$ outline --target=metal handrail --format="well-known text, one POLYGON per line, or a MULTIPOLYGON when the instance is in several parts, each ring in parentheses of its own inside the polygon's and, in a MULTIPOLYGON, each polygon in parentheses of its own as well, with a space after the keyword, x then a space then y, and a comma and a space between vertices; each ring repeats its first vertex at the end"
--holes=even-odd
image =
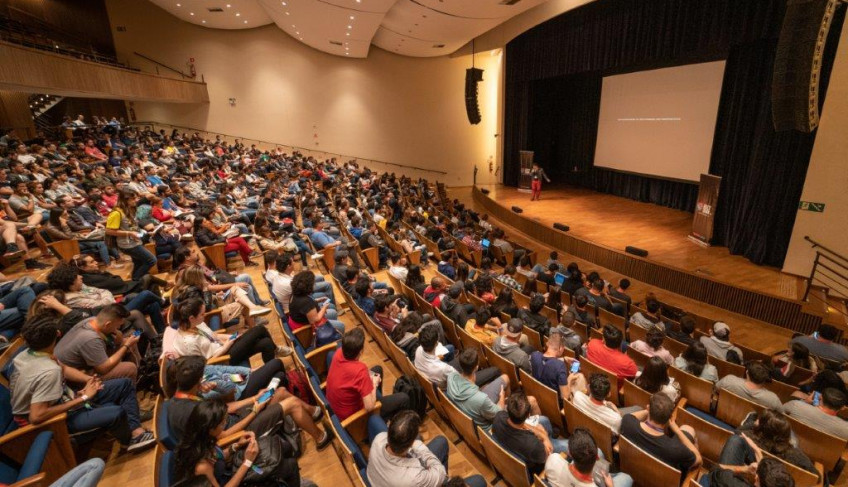
POLYGON ((178 74, 182 77, 192 79, 192 76, 188 75, 177 69, 155 60, 145 55, 135 51, 134 50, 133 54, 155 64, 155 65, 160 66, 174 72, 178 74))
POLYGON ((812 244, 812 248, 820 248, 837 257, 845 263, 834 262, 839 265, 847 269, 848 269, 848 258, 829 248, 820 243, 808 236, 804 236, 804 239, 812 244))
POLYGON ((152 121, 131 122, 129 125, 149 125, 154 126, 156 125, 189 131, 220 135, 225 137, 255 142, 262 144, 281 146, 290 148, 299 152, 310 152, 326 154, 338 157, 340 159, 360 160, 369 161, 380 164, 414 170, 446 175, 447 172, 391 162, 368 158, 342 154, 337 152, 317 150, 273 141, 268 141, 245 136, 210 131, 193 127, 184 126, 152 121))

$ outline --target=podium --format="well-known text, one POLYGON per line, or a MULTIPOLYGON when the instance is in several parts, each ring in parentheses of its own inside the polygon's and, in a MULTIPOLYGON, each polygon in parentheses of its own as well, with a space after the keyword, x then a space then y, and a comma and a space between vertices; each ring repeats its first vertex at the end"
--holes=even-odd
POLYGON ((532 178, 531 174, 534 158, 534 151, 520 151, 520 176, 518 188, 519 192, 531 193, 531 184, 532 178))
POLYGON ((692 231, 688 237, 689 240, 703 247, 709 247, 712 239, 716 205, 718 201, 719 191, 722 178, 720 177, 707 174, 702 174, 700 178, 699 191, 693 222, 692 231))

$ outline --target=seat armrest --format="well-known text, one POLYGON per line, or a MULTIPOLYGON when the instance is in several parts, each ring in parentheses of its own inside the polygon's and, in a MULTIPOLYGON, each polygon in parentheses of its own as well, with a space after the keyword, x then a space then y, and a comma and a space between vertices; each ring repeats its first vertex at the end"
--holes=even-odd
POLYGON ((244 432, 238 432, 223 438, 221 438, 217 441, 218 447, 225 447, 230 445, 234 443, 240 439, 244 434, 244 432))
POLYGON ((46 477, 46 473, 42 472, 32 476, 14 483, 8 487, 38 487, 47 486, 46 477))
POLYGON ((224 364, 229 364, 230 359, 230 355, 224 355, 220 356, 214 357, 207 361, 208 366, 209 365, 224 364))

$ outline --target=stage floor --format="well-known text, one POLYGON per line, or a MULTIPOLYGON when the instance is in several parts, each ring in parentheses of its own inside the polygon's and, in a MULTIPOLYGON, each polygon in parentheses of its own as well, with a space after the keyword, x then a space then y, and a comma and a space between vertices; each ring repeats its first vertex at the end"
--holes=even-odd
MULTIPOLYGON (((803 279, 783 273, 778 268, 755 265, 744 257, 731 255, 726 247, 702 247, 688 240, 687 236, 691 230, 692 214, 686 212, 570 186, 545 185, 541 201, 530 201, 530 194, 519 192, 516 188, 499 185, 480 185, 492 192, 488 195, 503 207, 520 206, 524 211, 522 216, 550 225, 559 222, 570 226, 570 235, 621 251, 629 245, 648 250, 649 259, 752 290, 792 299, 799 299, 799 292, 803 294, 803 279)), ((458 189, 451 194, 466 203, 471 201, 471 193, 458 189)))

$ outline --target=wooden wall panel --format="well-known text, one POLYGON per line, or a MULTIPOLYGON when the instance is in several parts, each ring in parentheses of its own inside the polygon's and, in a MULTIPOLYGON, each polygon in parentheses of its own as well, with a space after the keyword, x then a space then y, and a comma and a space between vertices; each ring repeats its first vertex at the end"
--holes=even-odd
POLYGON ((35 136, 35 128, 31 112, 28 105, 28 95, 24 93, 0 90, 0 128, 11 128, 16 130, 21 139, 25 140, 35 136))
POLYGON ((209 103, 209 98, 206 83, 178 79, 127 70, 0 42, 0 88, 31 93, 47 93, 67 96, 118 99, 136 101, 154 101, 180 103, 209 103))
POLYGON ((490 214, 539 242, 613 271, 662 289, 762 321, 803 333, 809 333, 815 330, 821 322, 821 318, 803 312, 800 302, 760 293, 635 256, 581 239, 521 216, 500 205, 474 187, 473 194, 475 201, 483 206, 490 214))

